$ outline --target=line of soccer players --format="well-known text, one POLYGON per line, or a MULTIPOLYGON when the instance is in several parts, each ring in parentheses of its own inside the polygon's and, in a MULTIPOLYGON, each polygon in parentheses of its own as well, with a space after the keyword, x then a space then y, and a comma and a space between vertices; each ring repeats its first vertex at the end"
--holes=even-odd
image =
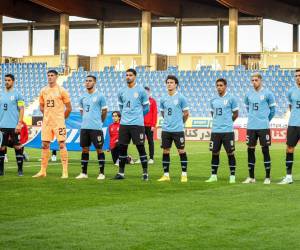
MULTIPOLYGON (((138 151, 142 168, 142 180, 148 181, 148 160, 144 144, 145 138, 144 116, 149 112, 149 96, 143 87, 136 84, 136 71, 129 68, 126 72, 127 85, 118 92, 118 99, 120 114, 114 112, 114 114, 121 117, 117 147, 118 152, 113 152, 119 156, 119 170, 114 179, 121 180, 125 178, 125 166, 128 162, 128 145, 132 141, 138 151)), ((39 97, 40 109, 43 114, 42 133, 42 150, 41 169, 33 178, 46 177, 50 148, 50 142, 56 137, 59 144, 61 158, 63 169, 61 178, 68 178, 68 153, 66 147, 66 129, 65 120, 69 115, 72 109, 69 95, 67 91, 57 84, 58 73, 54 70, 49 70, 47 74, 48 78, 48 85, 42 89, 39 97)), ((247 135, 249 176, 243 183, 247 184, 255 183, 255 148, 259 138, 263 156, 266 174, 264 184, 270 184, 271 160, 269 150, 271 139, 269 123, 275 114, 275 99, 273 93, 263 87, 261 75, 257 73, 251 76, 253 87, 246 95, 244 102, 248 111, 247 135)), ((181 182, 188 182, 187 169, 188 161, 185 146, 184 124, 189 116, 189 108, 186 98, 178 91, 179 83, 175 76, 169 75, 166 80, 167 94, 161 98, 159 107, 163 118, 161 141, 161 146, 163 150, 162 163, 164 174, 158 181, 170 181, 169 169, 170 165, 170 151, 173 141, 180 157, 182 171, 181 182)), ((238 117, 239 108, 236 98, 227 91, 227 83, 226 79, 221 78, 216 81, 217 96, 210 101, 211 113, 213 120, 210 148, 212 152, 211 167, 211 177, 205 182, 216 182, 220 151, 223 144, 227 154, 230 172, 229 183, 235 183, 236 160, 234 155, 235 145, 233 123, 238 117)), ((106 118, 108 109, 105 98, 96 88, 96 76, 88 75, 85 82, 86 90, 80 100, 80 111, 82 115, 82 121, 80 135, 80 145, 82 149, 81 162, 82 172, 75 178, 79 179, 88 178, 87 171, 89 159, 89 149, 92 143, 96 149, 99 165, 99 174, 97 179, 104 180, 105 155, 102 149, 104 141, 102 129, 103 123, 106 118)), ((8 73, 5 77, 5 91, 1 92, 0 97, 0 175, 4 175, 4 155, 7 145, 15 148, 19 176, 23 176, 23 157, 22 146, 19 141, 19 134, 24 114, 24 101, 20 94, 14 90, 14 76, 8 73)), ((287 174, 279 184, 288 184, 293 183, 292 172, 294 149, 300 138, 300 69, 295 71, 296 86, 288 91, 288 99, 291 112, 287 134, 286 166, 287 174)))

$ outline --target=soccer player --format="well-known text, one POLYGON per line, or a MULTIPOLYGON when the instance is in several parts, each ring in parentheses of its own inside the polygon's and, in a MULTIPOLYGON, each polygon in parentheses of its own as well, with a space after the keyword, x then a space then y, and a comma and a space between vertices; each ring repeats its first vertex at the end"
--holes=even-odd
MULTIPOLYGON (((157 114, 158 116, 157 109, 157 104, 154 98, 152 98, 150 89, 147 85, 146 87, 144 87, 149 97, 150 109, 150 111, 144 116, 145 134, 146 135, 149 147, 149 159, 148 164, 154 164, 154 137, 153 139, 154 134, 154 130, 156 126, 157 122, 157 114)), ((140 163, 140 160, 138 160, 134 163, 140 163)))
POLYGON ((119 106, 121 113, 121 119, 119 133, 119 145, 120 149, 119 164, 119 173, 115 175, 115 179, 120 180, 124 179, 125 171, 125 165, 127 160, 128 154, 127 156, 128 144, 130 143, 131 139, 136 146, 139 153, 140 158, 143 170, 142 180, 148 181, 148 162, 144 144, 145 140, 144 115, 149 112, 149 99, 147 94, 144 88, 136 84, 136 71, 133 69, 128 69, 126 72, 126 76, 127 86, 121 89, 118 94, 118 98, 119 106))
POLYGON ((5 153, 7 146, 15 148, 15 152, 18 169, 18 175, 23 177, 23 153, 22 146, 20 142, 20 132, 22 127, 22 123, 24 114, 24 101, 20 94, 14 90, 14 83, 15 79, 14 75, 10 74, 5 74, 5 90, 0 92, 0 156, 0 176, 4 176, 4 165, 5 153))
POLYGON ((49 70, 47 73, 48 85, 41 90, 39 98, 40 105, 40 109, 43 114, 43 119, 41 133, 42 144, 41 163, 41 169, 33 178, 46 177, 46 173, 48 165, 48 161, 50 154, 50 142, 56 137, 59 145, 61 160, 63 168, 62 174, 61 178, 68 178, 68 152, 65 144, 67 132, 66 130, 65 119, 67 119, 72 109, 69 95, 67 91, 62 87, 57 84, 58 74, 56 70, 49 70))
POLYGON ((104 172, 105 164, 105 155, 102 149, 104 142, 104 137, 102 129, 103 123, 106 118, 108 109, 104 95, 99 92, 96 88, 96 77, 92 75, 87 75, 85 84, 87 92, 83 94, 80 100, 80 111, 82 115, 82 121, 80 133, 80 145, 82 148, 81 163, 82 169, 82 173, 77 176, 76 179, 81 179, 88 178, 87 170, 88 166, 89 156, 89 147, 93 144, 96 150, 98 159, 99 167, 99 174, 97 178, 99 180, 104 180, 105 178, 104 172))
POLYGON ((243 183, 246 184, 255 183, 255 177, 254 173, 255 163, 255 149, 258 139, 259 139, 263 155, 266 175, 265 177, 264 184, 270 184, 271 160, 269 151, 269 147, 271 144, 271 138, 269 126, 269 122, 271 121, 275 114, 275 101, 273 93, 268 90, 263 88, 262 77, 258 72, 252 75, 251 81, 253 85, 253 89, 247 93, 244 102, 247 108, 248 112, 247 136, 248 154, 248 163, 249 175, 243 183))
POLYGON ((286 163, 286 177, 284 177, 282 181, 277 184, 293 184, 292 171, 294 156, 294 151, 297 144, 300 138, 300 69, 297 69, 295 73, 296 86, 292 87, 288 92, 287 95, 289 103, 289 108, 291 112, 289 120, 287 132, 286 163))
POLYGON ((213 118, 212 131, 210 145, 210 150, 212 151, 211 170, 211 176, 206 182, 217 182, 217 173, 219 165, 219 157, 222 144, 226 151, 228 157, 228 161, 230 170, 230 174, 229 183, 235 183, 235 177, 236 161, 234 153, 235 149, 235 142, 234 137, 233 122, 237 119, 239 110, 236 98, 227 92, 227 83, 226 79, 221 78, 216 81, 216 85, 218 96, 214 98, 210 101, 211 113, 213 118))
POLYGON ((170 161, 170 151, 173 140, 178 151, 180 158, 182 171, 181 178, 181 182, 187 182, 187 155, 185 151, 185 145, 184 124, 187 120, 189 115, 189 109, 186 98, 180 93, 177 90, 179 83, 178 79, 173 75, 168 75, 166 79, 167 95, 161 98, 160 103, 160 109, 162 116, 164 119, 162 127, 162 133, 161 137, 162 139, 161 146, 163 149, 163 157, 162 162, 164 173, 162 177, 157 181, 170 181, 169 171, 170 161))
MULTIPOLYGON (((113 123, 109 126, 108 131, 109 129, 110 141, 109 146, 113 162, 116 166, 119 166, 119 150, 120 152, 119 145, 119 130, 120 126, 121 114, 119 111, 116 111, 112 112, 113 123)), ((127 159, 126 163, 129 164, 134 164, 134 161, 133 161, 131 156, 128 156, 127 159)))

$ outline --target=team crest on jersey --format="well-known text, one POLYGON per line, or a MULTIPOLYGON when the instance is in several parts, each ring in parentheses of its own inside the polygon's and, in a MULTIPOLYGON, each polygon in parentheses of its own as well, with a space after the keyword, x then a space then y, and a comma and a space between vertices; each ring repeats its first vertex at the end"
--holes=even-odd
POLYGON ((264 100, 265 96, 264 98, 264 95, 261 95, 260 98, 260 100, 264 100))
POLYGON ((228 100, 224 100, 224 105, 226 106, 228 104, 228 100))
POLYGON ((138 92, 135 92, 134 95, 135 98, 138 98, 139 96, 138 92))
POLYGON ((174 105, 178 105, 178 99, 177 99, 175 100, 174 101, 174 105))
POLYGON ((93 102, 96 102, 97 100, 97 98, 95 96, 93 99, 93 102))
POLYGON ((10 99, 12 101, 14 101, 15 97, 13 96, 11 96, 10 99))
POLYGON ((98 136, 97 139, 99 143, 102 141, 102 137, 100 136, 98 136))

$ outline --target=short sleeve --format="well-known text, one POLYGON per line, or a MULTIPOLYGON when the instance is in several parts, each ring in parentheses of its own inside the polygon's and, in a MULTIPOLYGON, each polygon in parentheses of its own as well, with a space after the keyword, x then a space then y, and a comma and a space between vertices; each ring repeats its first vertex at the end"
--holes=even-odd
POLYGON ((144 89, 142 89, 141 92, 141 99, 142 105, 149 105, 150 103, 149 104, 149 99, 148 95, 144 89))
POLYGON ((108 108, 108 106, 107 106, 105 97, 102 95, 100 97, 100 104, 101 110, 109 109, 108 108))
POLYGON ((81 97, 79 101, 79 104, 80 110, 83 110, 83 97, 81 97))
POLYGON ((268 94, 268 99, 267 99, 269 107, 273 107, 276 106, 275 99, 275 98, 272 92, 270 91, 268 94))
POLYGON ((17 96, 17 106, 19 107, 23 107, 25 105, 24 100, 24 99, 20 93, 18 93, 17 96))
POLYGON ((210 102, 210 111, 213 112, 214 112, 213 101, 213 99, 211 99, 210 102))
POLYGON ((70 99, 69 93, 65 90, 63 89, 61 92, 62 100, 64 104, 70 103, 71 102, 70 99))
POLYGON ((237 101, 235 97, 232 97, 231 100, 231 108, 232 112, 238 111, 239 109, 237 101))
POLYGON ((123 106, 123 99, 122 101, 121 91, 119 91, 118 94, 118 104, 121 106, 123 106))
POLYGON ((189 109, 186 97, 185 96, 181 96, 181 107, 182 111, 186 111, 189 110, 189 109))

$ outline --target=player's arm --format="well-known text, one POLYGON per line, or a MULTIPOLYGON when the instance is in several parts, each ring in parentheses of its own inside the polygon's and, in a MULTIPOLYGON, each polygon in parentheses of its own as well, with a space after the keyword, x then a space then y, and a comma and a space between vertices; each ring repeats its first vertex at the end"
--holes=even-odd
POLYGON ((143 113, 144 117, 150 110, 150 107, 149 98, 145 90, 143 89, 141 97, 141 100, 143 108, 143 113))
POLYGON ((189 115, 189 110, 184 110, 183 113, 183 120, 184 124, 188 119, 189 115))
POLYGON ((291 112, 292 107, 292 103, 291 90, 289 90, 287 94, 287 98, 289 103, 289 109, 291 112))
POLYGON ((189 116, 189 108, 185 97, 183 96, 182 95, 181 102, 181 106, 183 114, 183 122, 185 123, 187 120, 189 116))
POLYGON ((164 108, 163 99, 161 99, 159 104, 159 108, 161 113, 161 115, 164 119, 164 108))
POLYGON ((40 110, 43 115, 44 113, 44 99, 43 94, 41 91, 39 98, 40 110))
POLYGON ((17 103, 19 114, 19 120, 16 128, 16 132, 19 133, 20 133, 22 127, 22 123, 24 116, 24 101, 21 99, 19 99, 17 103))
POLYGON ((120 112, 122 113, 123 107, 123 102, 120 91, 118 94, 118 103, 120 112))
POLYGON ((71 102, 67 102, 69 103, 65 103, 65 111, 64 116, 66 120, 69 116, 72 110, 71 102))
POLYGON ((101 118, 102 122, 104 122, 107 116, 108 108, 108 107, 106 103, 105 97, 103 95, 100 99, 100 106, 102 107, 101 110, 101 118))
POLYGON ((246 105, 247 112, 249 112, 249 100, 247 95, 246 94, 244 101, 245 106, 246 105))
POLYGON ((210 103, 210 110, 211 108, 210 112, 212 117, 214 116, 214 111, 213 104, 213 100, 211 100, 210 103))
POLYGON ((83 114, 83 98, 81 98, 79 103, 80 107, 79 110, 82 117, 83 114))
POLYGON ((270 91, 268 99, 268 103, 270 111, 268 118, 270 122, 272 119, 275 115, 276 109, 276 105, 274 96, 270 91))
POLYGON ((239 110, 238 104, 236 99, 233 97, 232 96, 231 103, 232 117, 232 121, 234 121, 238 118, 239 110))
POLYGON ((152 117, 153 121, 153 125, 155 125, 151 128, 154 129, 156 127, 157 121, 158 112, 157 105, 156 101, 153 99, 154 100, 153 103, 152 107, 153 111, 152 109, 153 119, 152 117))

